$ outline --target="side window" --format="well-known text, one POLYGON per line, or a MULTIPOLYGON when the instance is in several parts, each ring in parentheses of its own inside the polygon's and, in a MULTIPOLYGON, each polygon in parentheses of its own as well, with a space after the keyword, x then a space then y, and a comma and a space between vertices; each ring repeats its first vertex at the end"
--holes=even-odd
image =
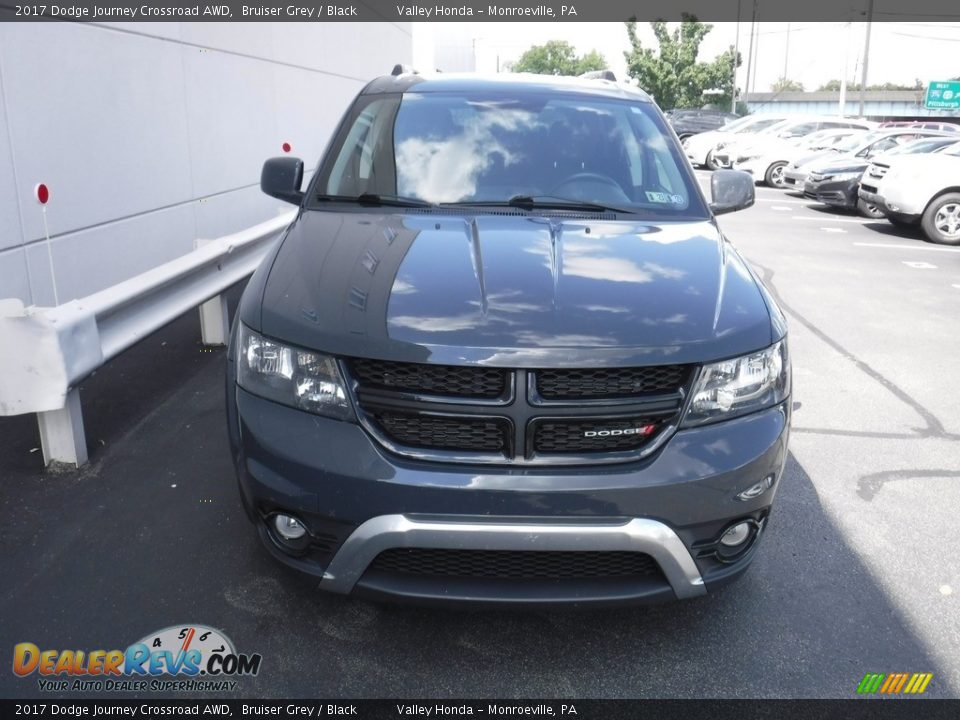
POLYGON ((392 186, 393 180, 392 158, 393 154, 390 125, 394 114, 382 105, 388 100, 378 100, 373 102, 362 111, 353 124, 330 173, 326 192, 330 194, 355 196, 365 192, 376 192, 379 178, 383 176, 383 181, 392 186))

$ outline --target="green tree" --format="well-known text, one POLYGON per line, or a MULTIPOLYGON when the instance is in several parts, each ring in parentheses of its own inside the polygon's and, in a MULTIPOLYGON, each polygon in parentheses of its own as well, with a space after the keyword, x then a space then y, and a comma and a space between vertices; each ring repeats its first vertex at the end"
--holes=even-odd
POLYGON ((803 84, 797 81, 785 77, 781 77, 771 85, 771 91, 778 93, 785 92, 803 92, 804 88, 803 84))
MULTIPOLYGON (((926 87, 925 83, 920 79, 916 79, 912 85, 899 84, 887 82, 878 84, 869 84, 865 87, 868 91, 911 90, 921 90, 926 87)), ((818 87, 817 91, 831 91, 835 92, 840 91, 841 81, 837 79, 832 79, 818 87)), ((859 91, 861 87, 860 83, 848 81, 847 86, 847 92, 859 91)))
POLYGON ((711 95, 711 101, 721 106, 729 107, 734 91, 733 70, 741 64, 741 57, 732 47, 710 62, 698 61, 699 46, 704 38, 712 29, 713 25, 699 22, 691 14, 683 14, 681 24, 671 32, 666 22, 658 21, 650 23, 658 43, 658 48, 644 47, 637 35, 635 18, 628 21, 626 27, 632 49, 625 52, 628 74, 639 81, 640 87, 653 96, 657 103, 664 109, 701 107, 704 101, 704 90, 720 91, 711 95))
POLYGON ((576 76, 589 71, 605 69, 607 65, 605 58, 597 50, 592 50, 584 55, 578 56, 574 47, 566 41, 552 40, 542 45, 534 46, 527 50, 512 67, 513 72, 524 72, 540 74, 576 76))

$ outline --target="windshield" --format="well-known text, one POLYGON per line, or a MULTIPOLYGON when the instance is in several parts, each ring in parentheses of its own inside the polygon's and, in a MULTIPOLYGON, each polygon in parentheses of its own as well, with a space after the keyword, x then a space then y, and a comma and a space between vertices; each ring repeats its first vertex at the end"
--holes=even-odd
POLYGON ((884 136, 884 132, 873 132, 864 134, 856 134, 845 138, 832 147, 839 152, 853 152, 867 147, 876 140, 884 136))
POLYGON ((754 124, 759 120, 753 116, 747 116, 728 123, 716 131, 719 132, 738 132, 742 129, 754 124))
POLYGON ((747 126, 744 126, 735 130, 738 133, 755 133, 760 134, 784 123, 783 119, 774 117, 772 118, 759 119, 747 126))
POLYGON ((708 215, 691 174, 654 104, 559 93, 539 94, 500 91, 482 94, 450 91, 373 97, 357 106, 336 139, 318 176, 314 195, 348 199, 365 194, 421 200, 433 204, 504 204, 525 196, 538 202, 566 200, 598 204, 645 214, 673 216, 708 215))
POLYGON ((890 150, 890 154, 906 154, 927 153, 956 141, 951 139, 935 138, 930 139, 917 139, 903 144, 890 150))

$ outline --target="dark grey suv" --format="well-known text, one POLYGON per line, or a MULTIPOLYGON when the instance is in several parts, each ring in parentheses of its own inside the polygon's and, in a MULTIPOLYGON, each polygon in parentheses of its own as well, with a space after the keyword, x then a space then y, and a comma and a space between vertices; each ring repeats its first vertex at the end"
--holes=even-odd
POLYGON ((268 160, 261 175, 264 192, 299 205, 300 211, 246 287, 232 334, 227 372, 229 430, 243 503, 267 548, 278 560, 320 578, 320 589, 396 599, 507 603, 609 603, 651 601, 700 596, 739 576, 750 563, 765 528, 787 455, 791 380, 784 318, 754 273, 718 229, 713 215, 753 204, 753 180, 743 172, 714 172, 709 205, 663 115, 646 94, 607 80, 515 76, 511 79, 400 74, 371 81, 349 108, 305 189, 302 162, 290 157, 268 160))

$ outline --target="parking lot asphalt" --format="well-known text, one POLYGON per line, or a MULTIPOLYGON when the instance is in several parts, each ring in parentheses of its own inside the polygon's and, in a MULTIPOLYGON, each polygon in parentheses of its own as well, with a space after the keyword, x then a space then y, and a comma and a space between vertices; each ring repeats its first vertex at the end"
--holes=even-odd
MULTIPOLYGON (((244 697, 851 697, 866 672, 932 672, 925 697, 960 697, 960 400, 960 332, 960 250, 934 246, 880 223, 830 212, 780 191, 760 187, 754 208, 719 218, 721 227, 767 282, 788 313, 794 368, 794 424, 790 459, 764 545, 744 579, 706 598, 658 606, 604 611, 459 611, 374 604, 320 593, 313 583, 274 563, 260 546, 240 506, 227 445, 223 405, 223 351, 202 349, 194 312, 160 331, 99 371, 81 389, 92 452, 90 465, 77 472, 43 472, 33 417, 0 418, 0 654, 27 640, 45 648, 123 648, 154 630, 181 623, 201 623, 222 629, 241 651, 263 654, 260 675, 242 680, 234 695, 244 697)), ((38 696, 36 682, 0 670, 0 696, 38 696)))

